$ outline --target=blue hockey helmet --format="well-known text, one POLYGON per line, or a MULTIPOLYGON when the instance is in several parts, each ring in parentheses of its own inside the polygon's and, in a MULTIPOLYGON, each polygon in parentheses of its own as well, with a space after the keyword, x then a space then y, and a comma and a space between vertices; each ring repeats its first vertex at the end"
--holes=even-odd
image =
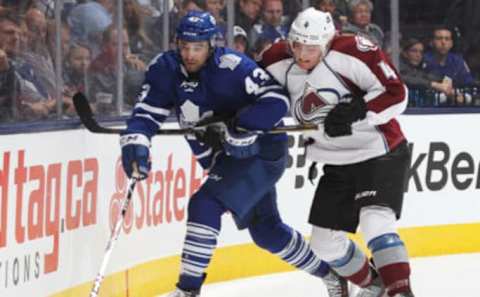
POLYGON ((209 12, 190 11, 183 17, 181 19, 176 29, 177 39, 194 42, 199 41, 213 41, 214 38, 218 30, 216 24, 215 19, 209 12))

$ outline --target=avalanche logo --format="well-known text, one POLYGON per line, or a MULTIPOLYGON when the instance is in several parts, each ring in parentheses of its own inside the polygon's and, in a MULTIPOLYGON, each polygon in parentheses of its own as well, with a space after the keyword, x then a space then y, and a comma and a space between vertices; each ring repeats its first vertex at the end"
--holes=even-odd
POLYGON ((379 48, 370 40, 368 36, 360 35, 356 35, 355 37, 357 49, 362 52, 375 51, 379 48))
POLYGON ((327 88, 315 89, 307 86, 303 96, 295 102, 294 110, 294 114, 297 120, 302 123, 322 124, 328 112, 339 102, 341 97, 337 90, 331 88, 327 88))

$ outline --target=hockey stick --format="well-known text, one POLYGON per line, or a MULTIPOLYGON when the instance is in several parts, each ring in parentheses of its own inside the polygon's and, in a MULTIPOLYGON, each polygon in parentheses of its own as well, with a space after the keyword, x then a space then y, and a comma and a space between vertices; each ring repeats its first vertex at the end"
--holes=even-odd
MULTIPOLYGON (((114 134, 119 134, 123 132, 123 129, 103 127, 95 120, 94 116, 87 99, 85 95, 81 93, 76 93, 73 97, 73 103, 80 120, 87 129, 88 130, 93 133, 114 134)), ((295 125, 279 127, 273 129, 264 133, 271 134, 276 134, 288 132, 299 132, 303 131, 316 130, 318 129, 317 125, 309 124, 305 125, 295 125)), ((196 128, 186 128, 184 129, 161 129, 157 131, 157 135, 178 135, 195 134, 196 128)))
POLYGON ((122 203, 120 212, 109 240, 105 249, 104 257, 101 264, 100 269, 95 279, 94 284, 90 293, 89 297, 96 297, 98 296, 101 284, 105 276, 106 269, 112 252, 115 245, 118 239, 126 214, 138 178, 134 176, 129 181, 127 194, 122 203))

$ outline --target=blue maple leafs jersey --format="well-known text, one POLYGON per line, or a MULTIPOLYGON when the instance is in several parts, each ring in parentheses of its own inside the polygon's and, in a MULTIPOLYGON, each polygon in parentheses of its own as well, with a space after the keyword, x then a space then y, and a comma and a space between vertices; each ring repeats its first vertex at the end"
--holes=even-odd
MULTIPOLYGON (((159 55, 149 65, 139 99, 134 108, 132 116, 127 122, 127 130, 145 134, 149 137, 153 136, 173 109, 176 113, 180 127, 192 127, 201 120, 215 116, 230 118, 236 117, 237 126, 245 129, 254 131, 258 130, 266 131, 283 124, 282 119, 289 109, 289 101, 286 91, 270 75, 247 56, 226 48, 217 47, 204 66, 194 77, 189 76, 182 64, 178 52, 172 50, 159 55)), ((200 163, 204 166, 202 159, 207 160, 212 155, 212 149, 197 141, 193 136, 188 136, 187 140, 200 163)), ((259 137, 260 146, 266 146, 273 142, 286 140, 286 134, 274 135, 265 134, 259 137)))

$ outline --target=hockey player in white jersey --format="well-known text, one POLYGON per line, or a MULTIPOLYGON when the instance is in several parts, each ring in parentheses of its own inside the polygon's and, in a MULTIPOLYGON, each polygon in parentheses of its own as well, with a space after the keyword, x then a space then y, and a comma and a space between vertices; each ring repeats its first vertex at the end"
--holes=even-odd
POLYGON ((312 204, 309 221, 313 226, 311 241, 312 247, 319 257, 328 262, 339 275, 362 288, 357 296, 366 297, 390 296, 401 297, 412 297, 409 258, 404 244, 398 234, 395 224, 401 213, 405 180, 410 158, 407 142, 395 117, 406 109, 408 91, 394 67, 384 53, 368 39, 360 36, 337 36, 330 14, 310 8, 299 14, 293 23, 287 41, 275 44, 263 54, 261 64, 289 91, 293 116, 298 122, 319 124, 319 130, 303 135, 309 140, 307 156, 310 160, 324 164, 323 175, 320 180, 312 204), (372 264, 356 244, 347 237, 347 232, 355 233, 359 227, 373 257, 372 264))

